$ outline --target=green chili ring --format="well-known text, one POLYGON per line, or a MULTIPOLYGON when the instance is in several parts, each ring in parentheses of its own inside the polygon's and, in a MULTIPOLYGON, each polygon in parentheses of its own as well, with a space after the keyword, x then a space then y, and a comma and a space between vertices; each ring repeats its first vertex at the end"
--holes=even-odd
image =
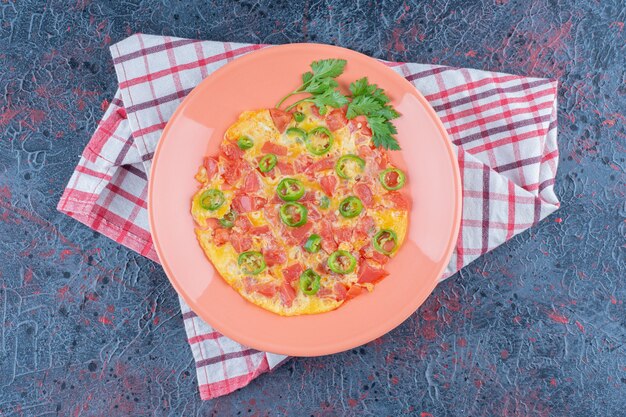
POLYGON ((354 196, 349 196, 342 201, 339 206, 339 211, 342 216, 346 218, 353 218, 357 216, 362 212, 363 208, 363 204, 359 198, 354 196))
POLYGON ((337 250, 331 254, 328 260, 328 267, 334 272, 338 274, 347 274, 351 273, 355 270, 357 261, 355 257, 347 251, 341 250, 337 250))
POLYGON ((308 132, 305 143, 307 150, 312 153, 316 155, 322 155, 328 152, 331 148, 333 144, 333 135, 326 127, 320 126, 308 132), (313 136, 317 135, 322 134, 327 137, 327 141, 323 144, 315 143, 311 140, 313 136))
POLYGON ((280 207, 279 214, 282 222, 288 226, 293 227, 298 227, 303 225, 306 223, 308 210, 305 206, 299 203, 295 202, 289 202, 284 204, 280 207))
POLYGON ((315 253, 320 252, 322 239, 320 235, 316 234, 311 234, 307 240, 304 245, 304 249, 308 252, 311 253, 315 253))
POLYGON ((302 141, 306 140, 307 134, 303 129, 295 127, 291 127, 286 130, 286 134, 291 137, 291 136, 295 136, 302 140, 302 141))
POLYGON ((254 143, 252 139, 248 136, 242 136, 238 139, 237 143, 238 147, 243 150, 247 150, 253 147, 254 143))
POLYGON ((238 263, 243 273, 248 274, 255 275, 261 273, 266 267, 266 263, 262 254, 262 253, 255 251, 247 251, 240 254, 238 258, 238 263))
POLYGON ((277 156, 275 155, 270 153, 262 157, 258 164, 260 172, 266 173, 270 171, 276 166, 277 162, 277 156))
POLYGON ((300 199, 305 194, 305 189, 301 181, 294 178, 283 178, 276 187, 276 191, 280 199, 284 201, 296 201, 300 199))
POLYGON ((305 117, 304 113, 300 112, 296 112, 293 114, 296 122, 299 123, 303 121, 304 121, 305 117))
POLYGON ((381 253, 385 255, 390 255, 394 252, 397 247, 397 237, 396 233, 392 230, 386 229, 381 229, 373 238, 373 245, 374 249, 381 253), (393 245, 390 249, 386 247, 389 242, 393 242, 393 245))
POLYGON ((357 167, 356 168, 361 174, 364 170, 365 166, 365 160, 356 155, 351 154, 347 154, 340 157, 337 161, 335 166, 335 170, 338 176, 344 179, 350 179, 355 177, 350 175, 346 172, 349 168, 349 164, 357 167))
POLYGON ((200 197, 200 205, 203 209, 208 210, 212 210, 212 211, 217 209, 223 205, 225 201, 225 197, 223 193, 219 190, 215 189, 210 189, 203 192, 200 197))
POLYGON ((379 174, 379 180, 381 184, 386 190, 393 191, 397 190, 403 187, 405 183, 406 179, 405 174, 401 170, 394 168, 386 169, 379 174), (396 184, 390 184, 390 180, 386 177, 390 174, 397 174, 396 184))
POLYGON ((219 221, 220 225, 226 228, 232 228, 238 216, 237 212, 233 210, 231 210, 223 216, 219 221))
POLYGON ((304 294, 309 295, 315 295, 319 291, 320 287, 321 276, 311 269, 306 269, 301 275, 299 280, 299 284, 300 288, 304 294))

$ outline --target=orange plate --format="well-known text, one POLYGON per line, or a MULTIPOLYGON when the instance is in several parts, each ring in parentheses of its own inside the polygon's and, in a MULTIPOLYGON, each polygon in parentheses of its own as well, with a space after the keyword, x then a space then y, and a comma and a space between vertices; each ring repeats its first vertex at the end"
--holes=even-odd
POLYGON ((461 184, 456 158, 443 125, 422 95, 405 79, 374 59, 353 51, 333 46, 314 44, 292 44, 268 48, 239 58, 215 72, 195 88, 179 107, 167 125, 155 153, 151 173, 149 195, 150 226, 158 255, 169 279, 177 291, 199 316, 221 333, 249 347, 270 352, 298 356, 315 356, 336 353, 361 345, 385 334, 403 322, 421 305, 433 290, 451 255, 459 229, 461 210, 461 184), (376 286, 372 293, 362 295, 331 312, 309 316, 282 317, 264 310, 246 301, 219 276, 196 241, 190 209, 191 198, 198 186, 194 177, 204 155, 216 153, 226 128, 245 110, 272 107, 284 95, 299 85, 301 74, 308 70, 310 62, 326 58, 342 58, 347 60, 346 72, 338 79, 343 89, 352 81, 364 76, 384 89, 401 115, 395 122, 402 151, 392 153, 391 161, 407 173, 407 185, 412 201, 407 240, 386 268, 391 274, 376 286))

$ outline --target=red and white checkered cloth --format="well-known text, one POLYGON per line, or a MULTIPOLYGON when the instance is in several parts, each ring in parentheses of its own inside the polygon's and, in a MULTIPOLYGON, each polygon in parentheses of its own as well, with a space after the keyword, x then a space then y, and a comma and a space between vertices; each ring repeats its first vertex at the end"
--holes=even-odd
MULTIPOLYGON (((553 190, 558 160, 557 136, 556 81, 468 69, 410 63, 386 63, 423 93, 441 118, 457 151, 463 186, 463 208, 461 228, 456 249, 442 279, 446 278, 481 255, 530 227, 557 209, 560 204, 553 190)), ((149 231, 146 199, 151 158, 164 126, 187 94, 203 79, 219 67, 245 54, 267 46, 193 40, 136 34, 112 46, 111 51, 119 83, 119 89, 87 146, 58 205, 58 209, 112 239, 158 262, 149 231)), ((180 303, 189 343, 195 360, 201 397, 207 399, 230 393, 281 363, 286 357, 247 348, 219 334, 195 315, 181 298, 180 303)))

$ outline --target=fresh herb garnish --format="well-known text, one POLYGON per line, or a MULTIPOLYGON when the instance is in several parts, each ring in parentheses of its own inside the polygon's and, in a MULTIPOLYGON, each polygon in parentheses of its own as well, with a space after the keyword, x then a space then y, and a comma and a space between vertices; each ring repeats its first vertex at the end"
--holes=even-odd
POLYGON ((302 75, 302 84, 298 88, 281 99, 275 107, 279 108, 291 96, 308 93, 308 96, 297 101, 287 107, 287 112, 302 102, 310 102, 317 106, 320 114, 327 114, 328 107, 339 108, 347 105, 346 117, 351 120, 360 115, 365 116, 373 135, 372 139, 375 146, 390 150, 399 150, 400 146, 395 136, 397 131, 391 120, 401 116, 389 103, 390 99, 381 88, 374 84, 370 84, 366 76, 350 84, 351 96, 345 96, 338 88, 337 77, 343 73, 346 63, 344 59, 326 59, 312 62, 311 67, 312 71, 307 72, 302 75))

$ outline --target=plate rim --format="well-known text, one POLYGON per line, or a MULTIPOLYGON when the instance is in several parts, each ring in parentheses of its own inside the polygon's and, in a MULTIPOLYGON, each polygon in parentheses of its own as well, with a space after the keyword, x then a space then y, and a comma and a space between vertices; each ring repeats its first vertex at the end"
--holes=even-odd
MULTIPOLYGON (((154 186, 154 178, 164 141, 162 139, 167 136, 175 122, 185 110, 186 105, 201 90, 199 87, 213 77, 225 72, 235 63, 241 65, 258 56, 280 49, 286 49, 308 47, 319 47, 346 51, 351 54, 357 54, 369 60, 374 66, 378 66, 409 89, 415 92, 416 96, 425 109, 441 135, 452 166, 453 171, 455 202, 455 210, 453 222, 453 232, 447 242, 445 260, 437 272, 437 276, 441 276, 452 256, 460 230, 462 211, 462 184, 458 160, 448 134, 440 118, 421 92, 405 78, 377 59, 351 49, 328 44, 314 43, 289 43, 291 44, 272 45, 246 54, 227 63, 210 74, 194 87, 178 106, 167 122, 159 139, 153 155, 148 184, 148 218, 153 244, 160 263, 170 283, 178 294, 190 307, 192 311, 202 310, 197 304, 170 275, 174 275, 163 254, 157 235, 153 210, 154 186)), ((211 323, 207 318, 198 313, 198 317, 205 321, 221 334, 245 346, 263 351, 293 356, 311 357, 339 353, 360 346, 386 334, 400 325, 405 321, 423 305, 423 300, 420 305, 404 314, 392 318, 386 323, 394 323, 388 329, 374 337, 366 337, 358 340, 350 339, 350 343, 344 342, 336 343, 332 349, 299 349, 295 351, 285 351, 275 345, 250 339, 244 334, 234 334, 228 329, 224 329, 211 323)), ((429 286, 427 300, 439 282, 437 278, 429 286)))

